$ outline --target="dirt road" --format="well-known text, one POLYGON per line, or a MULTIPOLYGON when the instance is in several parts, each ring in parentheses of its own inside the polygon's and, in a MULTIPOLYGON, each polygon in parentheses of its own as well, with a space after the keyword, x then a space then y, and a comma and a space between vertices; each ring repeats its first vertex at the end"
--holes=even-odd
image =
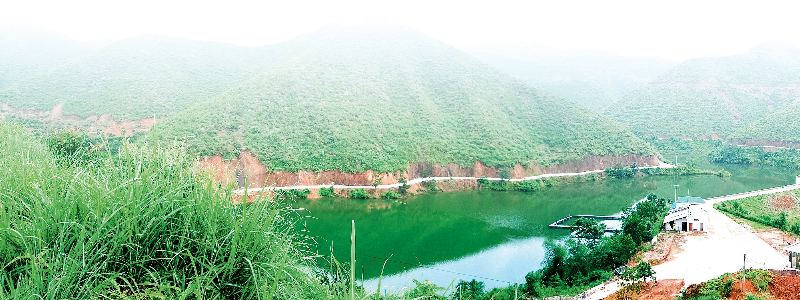
POLYGON ((681 253, 677 254, 673 260, 661 264, 654 267, 657 279, 684 279, 686 285, 703 282, 721 275, 727 272, 734 272, 742 268, 744 255, 747 255, 746 267, 766 269, 783 269, 788 267, 788 258, 778 252, 758 237, 715 209, 709 203, 702 206, 709 212, 709 230, 707 234, 687 236, 681 253))

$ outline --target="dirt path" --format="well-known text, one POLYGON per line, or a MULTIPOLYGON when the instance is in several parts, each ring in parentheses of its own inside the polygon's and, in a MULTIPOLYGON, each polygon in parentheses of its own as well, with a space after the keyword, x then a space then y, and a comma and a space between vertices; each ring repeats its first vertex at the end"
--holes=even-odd
MULTIPOLYGON (((747 268, 775 269, 785 269, 788 265, 788 258, 776 250, 752 232, 713 208, 711 204, 703 204, 704 208, 709 212, 709 219, 708 232, 699 234, 685 234, 680 237, 680 249, 671 249, 666 261, 653 267, 657 279, 682 279, 685 285, 700 283, 717 277, 727 272, 735 272, 742 268, 744 254, 747 254, 747 268)), ((587 291, 582 299, 591 300, 601 300, 622 288, 617 281, 611 281, 587 291)))
POLYGON ((704 200, 707 204, 712 205, 719 202, 744 198, 754 196, 767 194, 771 194, 781 192, 792 190, 800 188, 800 184, 795 184, 779 187, 771 188, 755 191, 723 196, 705 199, 704 200))
POLYGON ((788 265, 788 258, 779 253, 753 233, 747 230, 723 214, 714 209, 711 204, 704 204, 704 208, 708 211, 709 217, 708 233, 704 235, 694 235, 686 236, 682 252, 675 255, 675 259, 653 267, 658 279, 684 279, 686 285, 700 283, 719 276, 727 272, 734 272, 742 268, 744 255, 747 255, 746 267, 766 269, 785 269, 788 265))

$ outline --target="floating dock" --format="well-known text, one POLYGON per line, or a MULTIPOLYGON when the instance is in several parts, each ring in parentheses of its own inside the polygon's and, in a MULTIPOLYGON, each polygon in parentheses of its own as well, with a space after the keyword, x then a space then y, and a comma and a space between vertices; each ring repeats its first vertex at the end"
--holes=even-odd
MULTIPOLYGON (((620 220, 620 216, 608 216, 586 215, 573 215, 561 219, 549 225, 550 228, 561 229, 573 229, 575 226, 565 225, 561 225, 574 218, 588 218, 602 220, 620 220)), ((605 232, 611 232, 621 230, 620 226, 606 226, 605 232)))

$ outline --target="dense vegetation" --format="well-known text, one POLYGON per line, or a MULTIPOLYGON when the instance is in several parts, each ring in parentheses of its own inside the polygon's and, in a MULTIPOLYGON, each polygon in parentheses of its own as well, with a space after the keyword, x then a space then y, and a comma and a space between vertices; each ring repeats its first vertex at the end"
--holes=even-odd
POLYGON ((794 233, 800 235, 800 205, 797 206, 799 190, 793 190, 783 193, 754 196, 741 199, 727 201, 714 204, 714 208, 728 213, 738 217, 794 233))
POLYGON ((209 177, 201 176, 196 167, 196 157, 187 156, 183 148, 164 148, 140 147, 128 144, 116 155, 101 151, 82 136, 63 132, 41 141, 27 134, 20 125, 0 123, 0 234, 0 298, 27 299, 33 294, 45 299, 71 299, 145 297, 228 299, 232 297, 245 299, 277 297, 283 299, 327 298, 329 288, 320 284, 313 267, 306 258, 314 254, 307 251, 306 239, 294 231, 295 217, 280 202, 261 201, 248 205, 232 205, 230 190, 220 190, 209 177))
POLYGON ((739 164, 761 164, 775 166, 794 168, 800 168, 800 150, 787 148, 776 151, 767 151, 762 147, 742 147, 734 145, 724 145, 713 151, 709 154, 709 160, 713 162, 739 164))
MULTIPOLYGON (((571 239, 562 244, 550 242, 547 245, 547 255, 542 269, 526 274, 526 283, 524 287, 527 294, 537 298, 559 295, 575 295, 612 277, 614 269, 626 264, 637 251, 638 247, 644 243, 649 241, 660 231, 663 218, 669 209, 670 201, 651 194, 645 200, 623 213, 623 230, 610 236, 601 237, 597 234, 584 235, 582 239, 571 239)), ((583 223, 578 232, 602 232, 604 226, 600 225, 583 223)))
POLYGON ((561 177, 549 177, 538 179, 520 181, 498 180, 489 180, 483 177, 478 180, 479 188, 484 189, 498 191, 512 191, 535 192, 548 187, 560 186, 572 183, 599 180, 603 175, 601 174, 587 174, 589 175, 561 177))
POLYGON ((118 121, 167 116, 200 102, 216 96, 264 70, 274 60, 275 50, 271 47, 240 47, 232 45, 161 36, 142 36, 116 42, 86 56, 55 68, 46 73, 20 81, 0 93, 0 103, 7 103, 13 107, 49 110, 59 103, 64 104, 63 114, 84 117, 108 113, 118 121))
POLYGON ((414 31, 394 28, 357 28, 324 30, 305 37, 292 59, 283 60, 268 71, 217 98, 194 106, 157 125, 151 133, 158 139, 165 140, 194 136, 187 141, 202 155, 222 154, 229 159, 244 148, 252 151, 272 170, 339 170, 349 172, 362 172, 369 169, 385 172, 405 169, 410 162, 453 163, 468 167, 478 160, 490 166, 511 166, 515 163, 547 165, 584 158, 588 154, 653 153, 651 149, 622 126, 570 101, 548 94, 481 63, 468 55, 414 31))
POLYGON ((726 57, 706 58, 695 59, 684 62, 659 77, 648 85, 625 96, 619 104, 608 108, 606 112, 615 118, 628 124, 635 133, 645 135, 688 136, 692 137, 703 136, 707 137, 711 134, 730 135, 743 126, 755 121, 772 112, 785 107, 797 99, 795 84, 800 83, 800 64, 797 59, 800 55, 800 51, 790 46, 770 45, 761 45, 743 54, 726 57))
POLYGON ((800 142, 800 122, 797 117, 800 113, 800 103, 795 103, 785 108, 768 115, 763 118, 751 123, 732 134, 730 138, 743 139, 763 139, 775 141, 800 142))
POLYGON ((43 30, 16 25, 0 25, 0 91, 21 80, 43 74, 49 70, 90 53, 90 48, 78 42, 57 34, 43 30))

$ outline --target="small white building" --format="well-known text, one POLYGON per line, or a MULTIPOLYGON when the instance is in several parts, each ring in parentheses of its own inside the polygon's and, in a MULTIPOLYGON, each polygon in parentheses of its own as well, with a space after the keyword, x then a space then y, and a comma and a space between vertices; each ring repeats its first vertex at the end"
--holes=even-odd
POLYGON ((665 218, 663 224, 663 228, 666 230, 691 231, 705 231, 708 223, 708 212, 703 204, 706 202, 699 197, 693 197, 687 196, 685 197, 679 197, 676 202, 672 206, 668 214, 665 218))

